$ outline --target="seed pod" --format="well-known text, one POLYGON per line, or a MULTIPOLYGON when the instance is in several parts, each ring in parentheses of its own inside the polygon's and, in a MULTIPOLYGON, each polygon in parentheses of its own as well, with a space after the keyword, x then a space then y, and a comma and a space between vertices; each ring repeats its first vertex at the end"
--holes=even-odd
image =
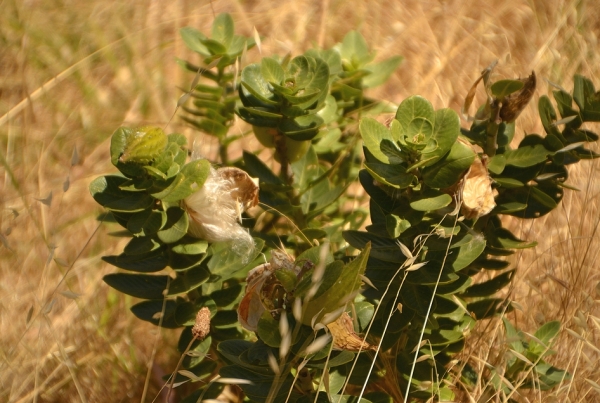
POLYGON ((199 340, 203 340, 207 337, 210 332, 210 311, 208 307, 204 307, 199 310, 196 317, 195 323, 192 329, 192 333, 194 337, 199 340))
POLYGON ((502 102, 502 106, 499 112, 499 115, 502 121, 507 122, 513 122, 520 114, 532 98, 536 87, 536 78, 535 73, 533 70, 529 77, 519 80, 524 83, 523 87, 518 91, 506 97, 502 102))

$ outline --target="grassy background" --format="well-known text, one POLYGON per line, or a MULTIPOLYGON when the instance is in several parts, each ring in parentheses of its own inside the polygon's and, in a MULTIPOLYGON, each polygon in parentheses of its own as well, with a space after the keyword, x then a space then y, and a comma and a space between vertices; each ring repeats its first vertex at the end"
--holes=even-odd
MULTIPOLYGON (((196 60, 179 39, 178 29, 189 24, 207 33, 215 14, 232 12, 239 33, 251 35, 254 26, 263 38, 263 54, 299 53, 314 45, 331 46, 352 29, 358 29, 381 57, 398 54, 407 58, 386 86, 370 94, 397 103, 411 94, 425 95, 437 108, 448 106, 458 110, 471 84, 492 60, 499 58, 498 78, 524 76, 535 70, 539 78, 536 98, 517 121, 518 132, 542 132, 535 108, 539 96, 550 92, 544 77, 570 90, 574 73, 585 74, 600 87, 600 9, 594 0, 485 2, 472 0, 394 2, 382 0, 358 1, 324 0, 276 1, 200 1, 32 0, 6 0, 0 3, 0 346, 0 402, 115 402, 142 401, 148 383, 146 402, 153 399, 161 385, 160 377, 174 368, 176 332, 159 330, 137 319, 127 310, 135 301, 116 293, 102 282, 102 275, 115 271, 99 258, 124 246, 108 233, 117 227, 99 227, 96 217, 102 212, 86 190, 91 179, 113 170, 108 157, 109 135, 122 124, 166 123, 173 113, 180 86, 188 86, 192 77, 176 66, 176 58, 196 60)), ((598 162, 592 161, 570 168, 570 183, 581 191, 567 191, 561 207, 541 220, 511 223, 523 238, 541 241, 537 248, 517 254, 512 260, 520 268, 510 296, 523 308, 510 316, 523 331, 533 332, 541 322, 556 319, 564 324, 552 363, 570 371, 575 378, 551 393, 530 393, 527 401, 600 401, 600 335, 600 300, 598 252, 599 197, 598 162)), ((469 339, 467 352, 480 370, 503 362, 505 346, 498 320, 480 326, 469 339)), ((214 143, 174 119, 169 128, 198 139, 206 156, 214 152, 214 143)), ((254 147, 253 139, 243 139, 242 147, 254 147)), ((259 59, 258 51, 252 50, 248 62, 259 59)), ((474 402, 482 391, 473 391, 474 402)))

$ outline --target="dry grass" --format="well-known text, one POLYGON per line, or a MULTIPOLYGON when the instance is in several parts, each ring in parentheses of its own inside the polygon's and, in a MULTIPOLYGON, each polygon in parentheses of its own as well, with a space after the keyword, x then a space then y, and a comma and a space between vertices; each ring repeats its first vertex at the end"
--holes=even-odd
MULTIPOLYGON (((160 386, 159 375, 172 369, 178 357, 174 350, 175 332, 161 331, 134 318, 127 308, 134 302, 112 291, 100 279, 114 269, 100 261, 100 256, 122 247, 108 233, 117 227, 98 226, 99 209, 86 190, 91 179, 112 170, 108 160, 108 139, 113 130, 124 123, 165 123, 173 112, 179 86, 191 79, 176 66, 175 57, 191 58, 176 31, 189 24, 206 32, 216 12, 231 12, 240 31, 250 36, 254 25, 264 38, 263 53, 301 52, 312 44, 333 45, 350 29, 359 29, 381 55, 401 54, 407 59, 385 88, 378 89, 372 95, 397 102, 414 93, 429 98, 436 107, 449 106, 458 110, 471 82, 495 58, 503 60, 498 72, 505 77, 523 76, 532 71, 569 89, 575 72, 587 75, 600 86, 600 54, 597 43, 600 32, 600 10, 594 0, 485 2, 466 0, 396 2, 380 0, 343 2, 339 0, 265 1, 215 1, 211 4, 195 1, 6 0, 0 3, 0 189, 0 239, 0 400, 10 402, 113 402, 140 401, 146 380, 151 384, 146 401, 151 401, 160 386), (51 204, 39 202, 51 193, 51 204), (80 160, 71 165, 74 149, 80 160)), ((524 308, 516 315, 519 328, 531 332, 542 322, 556 318, 564 324, 553 363, 574 373, 574 380, 552 393, 532 393, 520 401, 600 401, 600 392, 585 379, 600 383, 600 321, 595 322, 588 316, 600 317, 598 286, 600 275, 598 261, 599 185, 596 180, 599 162, 585 162, 570 170, 570 183, 582 191, 567 193, 560 209, 537 222, 512 222, 524 238, 540 240, 540 246, 517 255, 518 274, 511 296, 524 308)), ((469 343, 469 354, 495 364, 502 360, 502 329, 493 321, 482 338, 476 332, 469 343)), ((541 132, 533 104, 517 121, 520 131, 541 132)), ((175 120, 169 129, 197 136, 175 120)), ((549 93, 548 85, 540 79, 537 95, 549 93)), ((210 154, 210 142, 206 142, 205 153, 210 154)))

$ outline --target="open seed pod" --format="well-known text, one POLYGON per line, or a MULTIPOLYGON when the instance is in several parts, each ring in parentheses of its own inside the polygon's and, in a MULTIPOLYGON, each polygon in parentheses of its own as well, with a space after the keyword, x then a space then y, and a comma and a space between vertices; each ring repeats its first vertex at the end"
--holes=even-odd
POLYGON ((254 241, 246 229, 241 226, 241 214, 247 209, 257 205, 259 188, 257 179, 251 177, 245 172, 239 168, 228 167, 217 169, 212 168, 209 176, 202 187, 184 200, 186 209, 190 218, 188 233, 193 236, 212 242, 230 241, 235 252, 241 255, 249 255, 254 248, 254 241))

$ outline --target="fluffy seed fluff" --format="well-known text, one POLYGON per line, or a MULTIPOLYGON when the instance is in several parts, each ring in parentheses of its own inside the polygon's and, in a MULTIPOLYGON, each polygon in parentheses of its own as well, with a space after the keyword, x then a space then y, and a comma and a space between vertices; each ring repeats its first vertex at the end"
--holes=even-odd
POLYGON ((212 242, 231 242, 233 251, 247 260, 255 248, 254 241, 247 229, 241 226, 241 214, 248 208, 255 206, 258 202, 258 180, 252 178, 243 170, 236 168, 221 168, 217 169, 211 168, 210 174, 202 187, 184 200, 185 206, 190 218, 188 233, 193 236, 212 242))

